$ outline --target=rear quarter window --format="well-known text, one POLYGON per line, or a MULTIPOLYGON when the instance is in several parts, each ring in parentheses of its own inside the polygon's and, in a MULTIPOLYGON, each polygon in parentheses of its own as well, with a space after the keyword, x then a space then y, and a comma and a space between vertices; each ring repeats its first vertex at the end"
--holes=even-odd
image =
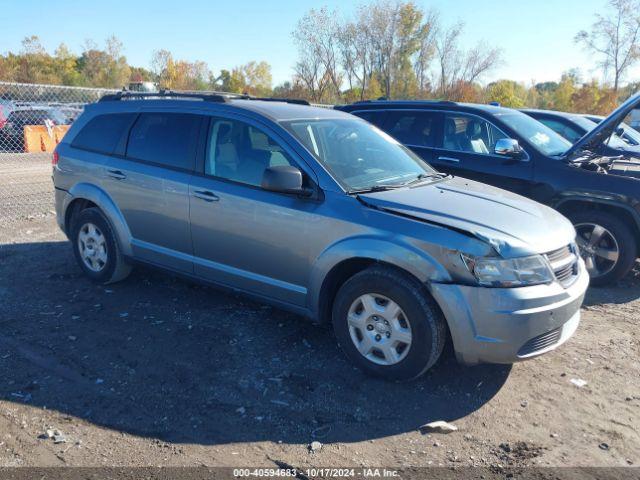
POLYGON ((130 113, 122 114, 111 114, 99 115, 90 120, 80 131, 71 143, 71 147, 107 154, 112 154, 115 150, 118 143, 133 121, 136 114, 130 113))

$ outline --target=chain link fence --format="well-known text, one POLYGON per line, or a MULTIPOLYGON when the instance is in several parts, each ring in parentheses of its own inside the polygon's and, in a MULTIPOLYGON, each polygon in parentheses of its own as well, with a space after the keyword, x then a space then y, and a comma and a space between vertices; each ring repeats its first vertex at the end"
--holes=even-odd
MULTIPOLYGON (((51 153, 70 125, 82 112, 85 105, 99 100, 103 95, 116 92, 118 90, 49 85, 0 82, 0 229, 19 220, 54 214, 53 195, 53 186, 51 180, 51 153)), ((318 107, 332 108, 331 105, 313 104, 318 107)))
POLYGON ((47 85, 0 82, 0 229, 17 220, 49 215, 53 214, 53 186, 51 180, 51 152, 68 127, 82 111, 85 104, 97 101, 103 95, 115 90, 47 85))

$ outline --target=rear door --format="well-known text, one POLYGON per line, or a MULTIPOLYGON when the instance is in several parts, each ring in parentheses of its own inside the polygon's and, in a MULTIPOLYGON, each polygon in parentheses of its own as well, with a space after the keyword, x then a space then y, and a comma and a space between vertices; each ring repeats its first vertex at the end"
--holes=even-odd
POLYGON ((441 113, 422 110, 407 110, 361 111, 356 111, 352 113, 380 128, 417 154, 425 161, 431 162, 436 148, 441 137, 441 113))
POLYGON ((487 120, 479 116, 457 112, 445 112, 443 116, 443 128, 441 132, 441 142, 435 152, 432 161, 433 165, 439 170, 463 177, 475 180, 525 195, 530 193, 533 170, 532 162, 526 152, 523 158, 515 159, 494 153, 496 142, 501 139, 510 137, 497 127, 487 120))
POLYGON ((141 112, 130 129, 128 137, 116 155, 109 157, 103 168, 104 181, 103 185, 122 213, 131 232, 133 252, 137 258, 179 271, 193 272, 192 249, 189 222, 189 182, 194 169, 201 126, 205 117, 191 113, 149 110, 141 112))

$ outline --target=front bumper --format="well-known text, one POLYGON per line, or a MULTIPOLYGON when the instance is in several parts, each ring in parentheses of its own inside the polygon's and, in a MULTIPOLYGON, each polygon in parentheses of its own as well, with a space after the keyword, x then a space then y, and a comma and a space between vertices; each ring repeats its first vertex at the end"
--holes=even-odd
POLYGON ((580 259, 578 278, 566 289, 556 282, 551 284, 517 288, 488 288, 449 284, 431 284, 431 292, 447 319, 458 361, 465 364, 490 363, 511 363, 540 355, 556 348, 567 340, 575 331, 580 321, 580 310, 589 281, 584 264, 580 259))

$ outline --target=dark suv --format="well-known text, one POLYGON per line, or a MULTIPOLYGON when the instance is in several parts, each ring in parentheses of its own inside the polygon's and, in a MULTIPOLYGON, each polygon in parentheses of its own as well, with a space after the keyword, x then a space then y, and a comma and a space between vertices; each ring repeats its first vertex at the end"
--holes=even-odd
MULTIPOLYGON (((599 122, 591 119, 579 114, 546 110, 528 109, 523 109, 522 112, 541 122, 572 143, 576 142, 586 134, 595 128, 599 122)), ((599 153, 605 156, 618 156, 622 155, 630 157, 636 157, 640 156, 640 146, 630 144, 623 139, 624 129, 622 126, 616 131, 622 135, 614 134, 602 144, 599 153)))
POLYGON ((337 107, 369 121, 391 135, 440 170, 510 190, 554 207, 573 221, 577 231, 579 244, 594 285, 601 285, 620 279, 631 269, 638 255, 640 242, 640 160, 605 156, 599 153, 602 143, 614 133, 618 124, 640 103, 640 96, 634 96, 588 133, 572 144, 545 125, 519 111, 490 105, 466 104, 443 101, 370 101, 337 107))

